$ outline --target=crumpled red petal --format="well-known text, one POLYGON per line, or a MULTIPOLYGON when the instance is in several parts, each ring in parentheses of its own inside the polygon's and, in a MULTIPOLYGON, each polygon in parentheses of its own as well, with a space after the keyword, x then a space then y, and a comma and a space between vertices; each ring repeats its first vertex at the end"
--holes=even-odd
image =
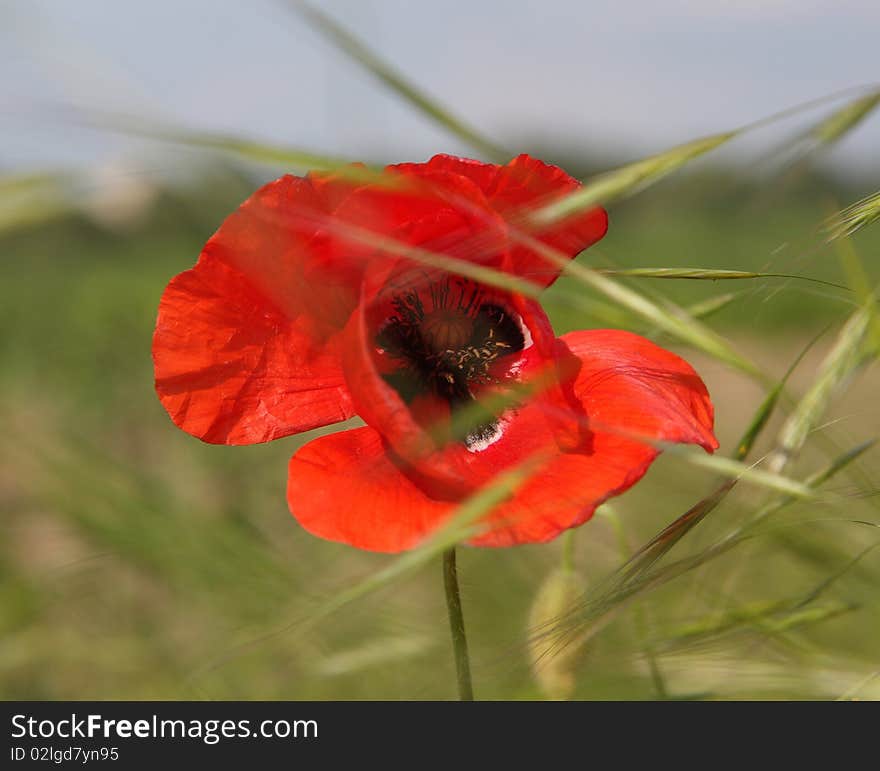
POLYGON ((437 155, 425 164, 401 164, 393 168, 418 177, 441 171, 466 177, 479 187, 491 207, 508 223, 511 240, 510 256, 512 272, 542 287, 550 286, 561 272, 526 243, 518 242, 518 236, 531 237, 570 258, 598 241, 605 235, 608 225, 607 213, 600 207, 594 207, 546 226, 535 225, 530 216, 535 211, 581 188, 580 183, 558 168, 522 153, 503 167, 447 155, 437 155))
POLYGON ((383 252, 382 248, 357 239, 353 232, 348 244, 348 250, 374 262, 378 259, 395 260, 400 256, 396 249, 416 246, 429 252, 501 269, 506 265, 508 252, 506 224, 491 207, 480 189, 470 180, 460 175, 427 168, 425 163, 386 167, 384 183, 361 186, 334 211, 334 222, 337 232, 343 233, 353 226, 392 240, 392 250, 383 252))
POLYGON ((636 438, 697 444, 712 453, 718 446, 713 430, 713 408, 706 387, 689 364, 676 355, 635 334, 619 330, 592 330, 569 333, 558 340, 561 347, 581 362, 571 386, 587 417, 591 437, 578 451, 556 455, 518 490, 512 500, 499 507, 491 516, 492 529, 472 541, 475 545, 496 547, 550 540, 566 529, 586 522, 602 502, 625 491, 642 477, 661 450, 636 438))
POLYGON ((356 305, 363 265, 349 260, 323 228, 334 204, 348 196, 345 183, 324 177, 319 191, 310 180, 286 176, 261 188, 223 223, 206 245, 196 266, 173 279, 162 296, 153 342, 156 388, 161 401, 178 427, 210 443, 240 444, 262 442, 346 419, 354 413, 341 366, 339 335, 356 305))
MULTIPOLYGON (((711 452, 718 446, 712 430, 713 412, 706 387, 685 360, 636 335, 614 329, 570 333, 559 340, 560 358, 576 358, 580 365, 572 370, 571 389, 583 408, 590 429, 575 451, 552 453, 510 499, 496 508, 486 522, 486 531, 471 540, 473 545, 497 547, 548 541, 569 528, 586 522, 600 503, 627 490, 643 476, 660 450, 636 438, 698 444, 711 452)), ((463 494, 451 500, 425 490, 393 454, 377 430, 366 428, 319 438, 305 446, 291 459, 288 498, 291 510, 305 528, 319 536, 369 550, 398 551, 414 546, 448 517, 463 494)), ((537 443, 531 453, 546 453, 549 445, 537 443)), ((523 448, 520 460, 525 461, 532 454, 523 448)))
MULTIPOLYGON (((600 240, 607 232, 608 218, 604 209, 595 207, 547 225, 537 225, 529 217, 533 212, 577 190, 582 185, 560 169, 525 155, 520 155, 500 170, 494 188, 488 196, 491 204, 510 222, 521 222, 519 229, 565 256, 570 258, 600 240)), ((511 259, 519 275, 543 287, 553 284, 560 272, 560 268, 549 266, 547 260, 527 244, 519 243, 512 236, 511 259)))
MULTIPOLYGON (((261 442, 361 415, 370 427, 317 438, 292 457, 287 499, 305 528, 318 535, 370 550, 395 551, 413 547, 447 518, 457 504, 503 471, 537 454, 544 465, 486 519, 486 530, 471 542, 492 547, 544 541, 588 519, 598 504, 636 483, 659 452, 652 441, 695 443, 714 451, 712 406, 705 386, 687 362, 641 337, 612 329, 577 332, 556 340, 545 314, 535 301, 497 290, 495 300, 520 317, 530 340, 509 370, 476 380, 477 388, 503 388, 507 377, 542 380, 543 388, 502 414, 501 428, 468 443, 439 444, 424 424, 440 414, 430 394, 400 397, 378 365, 376 341, 384 285, 395 293, 417 270, 434 290, 437 270, 357 235, 361 231, 523 276, 540 286, 550 285, 559 272, 522 239, 531 237, 569 257, 603 237, 608 222, 604 211, 596 208, 539 230, 529 214, 578 188, 579 183, 557 168, 523 155, 502 167, 438 155, 426 164, 404 164, 387 169, 390 184, 356 184, 346 174, 281 178, 259 190, 208 241, 195 267, 172 280, 161 300, 153 347, 157 393, 177 425, 205 441, 235 444, 261 442)), ((480 429, 498 427, 489 419, 480 429)))
MULTIPOLYGON (((292 513, 306 530, 317 536, 372 551, 397 552, 414 547, 454 512, 457 502, 432 499, 399 468, 379 434, 369 427, 319 437, 295 453, 289 465, 288 502, 292 513)), ((498 547, 551 540, 565 529, 583 523, 601 502, 623 491, 639 480, 658 453, 654 448, 607 434, 596 438, 589 454, 558 454, 545 464, 519 489, 512 499, 493 510, 485 533, 471 540, 473 545, 498 547)))
POLYGON ((698 444, 711 453, 719 446, 713 432, 714 410, 706 386, 691 366, 679 356, 638 335, 623 330, 596 329, 568 333, 559 339, 560 344, 581 362, 573 386, 575 394, 586 412, 591 430, 616 433, 621 436, 636 438, 641 436, 656 440, 698 444))
POLYGON ((397 552, 412 548, 442 523, 454 509, 455 504, 431 499, 400 471, 390 457, 380 434, 371 428, 366 427, 323 436, 309 442, 292 457, 289 466, 287 497, 290 510, 302 526, 313 535, 372 551, 397 552))

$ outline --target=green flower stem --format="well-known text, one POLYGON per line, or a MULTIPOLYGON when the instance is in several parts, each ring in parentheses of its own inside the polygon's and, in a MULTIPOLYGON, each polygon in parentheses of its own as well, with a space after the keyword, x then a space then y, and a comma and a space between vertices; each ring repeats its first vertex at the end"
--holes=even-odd
POLYGON ((471 681, 469 657, 457 576, 455 548, 451 548, 443 553, 443 568, 445 592, 455 660, 459 697, 460 701, 474 701, 471 681))

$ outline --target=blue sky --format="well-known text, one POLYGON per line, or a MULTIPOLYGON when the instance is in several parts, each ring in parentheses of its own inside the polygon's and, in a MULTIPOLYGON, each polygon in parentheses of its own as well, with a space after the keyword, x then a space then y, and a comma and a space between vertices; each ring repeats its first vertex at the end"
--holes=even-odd
MULTIPOLYGON (((484 132, 515 150, 528 137, 597 153, 636 155, 749 122, 785 107, 849 87, 880 81, 880 2, 845 0, 704 0, 588 2, 574 0, 405 2, 401 0, 326 0, 317 4, 353 29, 428 92, 484 132)), ((402 103, 275 0, 151 0, 147 2, 103 0, 6 0, 0 7, 0 98, 6 118, 0 128, 0 167, 100 164, 137 147, 131 141, 86 129, 69 120, 68 108, 146 116, 191 129, 230 132, 349 157, 419 160, 439 151, 470 153, 468 148, 402 103)), ((846 168, 879 167, 880 113, 864 124, 834 151, 832 161, 846 168)), ((742 152, 767 150, 821 110, 756 135, 741 145, 742 152)))

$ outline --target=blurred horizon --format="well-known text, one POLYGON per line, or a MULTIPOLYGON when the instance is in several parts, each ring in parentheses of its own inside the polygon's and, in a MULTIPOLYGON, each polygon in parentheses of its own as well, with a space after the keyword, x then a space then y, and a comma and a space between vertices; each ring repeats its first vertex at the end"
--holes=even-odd
MULTIPOLYGON (((538 14, 525 3, 467 2, 441 6, 385 0, 326 0, 313 4, 335 18, 444 107, 515 154, 540 146, 558 148, 560 155, 590 158, 598 169, 770 116, 787 108, 842 91, 842 96, 735 140, 712 157, 721 162, 758 165, 775 144, 789 140, 838 107, 876 76, 875 40, 880 20, 880 7, 868 1, 669 2, 662 6, 643 0, 623 4, 561 0, 543 4, 538 14)), ((338 50, 281 0, 258 0, 243 14, 232 0, 119 4, 98 0, 74 4, 48 0, 6 3, 3 8, 1 101, 4 106, 0 168, 94 168, 147 157, 154 173, 173 173, 176 163, 160 162, 153 142, 100 129, 101 120, 118 116, 154 121, 188 131, 212 131, 349 158, 382 161, 423 160, 438 151, 476 157, 480 154, 415 111, 338 50)), ((837 174, 864 179, 880 171, 880 133, 869 120, 832 148, 823 162, 837 174)))

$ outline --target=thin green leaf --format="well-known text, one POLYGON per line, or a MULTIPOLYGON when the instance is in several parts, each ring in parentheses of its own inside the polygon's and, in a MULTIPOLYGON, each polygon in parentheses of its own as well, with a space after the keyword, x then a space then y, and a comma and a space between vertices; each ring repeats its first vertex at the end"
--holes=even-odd
POLYGON ((767 471, 741 463, 733 459, 717 456, 707 455, 683 448, 679 445, 671 445, 665 448, 666 452, 679 456, 691 464, 712 470, 724 476, 746 481, 761 487, 791 495, 797 498, 810 499, 815 497, 815 491, 811 490, 807 485, 773 471, 767 471))
POLYGON ((622 328, 628 327, 639 322, 625 310, 614 304, 597 299, 585 297, 583 292, 556 284, 549 292, 545 291, 541 297, 542 305, 547 309, 554 305, 573 309, 580 311, 576 319, 579 326, 602 326, 622 328))
POLYGON ((866 308, 871 317, 872 333, 872 347, 875 352, 880 352, 880 314, 878 310, 877 296, 867 272, 851 238, 842 238, 834 240, 834 246, 849 283, 855 292, 860 304, 866 308))
MULTIPOLYGON (((695 319, 706 319, 719 312, 729 305, 735 300, 741 296, 742 292, 730 292, 703 300, 688 306, 684 309, 686 314, 695 319)), ((651 325, 644 330, 644 335, 649 338, 657 340, 669 335, 655 325, 651 325)))
POLYGON ((510 158, 510 154, 469 126, 414 85, 400 72, 385 61, 374 51, 328 14, 301 0, 291 0, 289 4, 310 24, 338 48, 371 73, 381 82, 429 118, 485 155, 487 159, 503 163, 510 158))
POLYGON ((862 561, 862 559, 872 552, 880 545, 880 540, 862 550, 859 554, 854 557, 838 570, 824 579, 795 606, 795 609, 800 609, 813 602, 826 592, 830 587, 862 561))
POLYGON ((768 631, 779 634, 803 627, 812 626, 857 610, 861 607, 853 603, 834 603, 824 606, 793 610, 786 613, 779 618, 771 619, 768 625, 768 631))
POLYGON ((740 296, 739 292, 728 293, 705 299, 687 307, 686 310, 687 314, 696 319, 705 319, 719 312, 740 296))
POLYGON ((814 125, 792 141, 787 142, 781 149, 788 154, 787 165, 793 167, 800 165, 802 171, 809 154, 827 148, 837 142, 859 125, 880 103, 880 91, 874 90, 848 102, 814 125))
MULTIPOLYGON (((756 528, 770 516, 796 500, 794 496, 783 496, 766 504, 745 524, 736 529, 717 542, 698 554, 686 557, 641 577, 636 582, 639 591, 658 586, 710 561, 756 535, 756 528)), ((877 443, 876 439, 861 444, 849 450, 833 460, 829 465, 807 478, 804 483, 812 489, 816 489, 849 465, 877 443)))
POLYGON ((419 569, 437 558, 445 551, 478 534, 484 527, 481 521, 493 508, 507 499, 527 480, 541 461, 541 457, 533 456, 517 466, 502 473, 497 478, 460 504, 441 527, 434 531, 423 543, 393 559, 387 566, 347 589, 319 603, 307 617, 276 631, 273 636, 287 631, 296 626, 313 624, 333 614, 349 604, 389 585, 401 577, 419 569))
POLYGON ((412 246, 393 237, 385 236, 363 228, 336 220, 328 219, 325 223, 326 227, 339 235, 374 249, 381 253, 400 257, 474 280, 478 282, 536 299, 540 297, 542 289, 530 281, 481 264, 412 246))
MULTIPOLYGON (((733 130, 698 139, 672 148, 666 151, 634 162, 596 177, 577 191, 534 212, 533 221, 540 225, 547 225, 597 205, 605 205, 640 191, 696 158, 719 147, 740 134, 784 118, 833 98, 840 98, 842 91, 827 97, 801 104, 733 130)), ((834 141, 851 129, 876 107, 880 94, 874 91, 841 109, 814 129, 815 136, 825 142, 834 141)))
POLYGON ((763 381, 765 377, 757 366, 735 352, 724 339, 689 315, 685 310, 671 304, 669 308, 662 308, 641 294, 581 264, 523 232, 511 227, 511 238, 533 250, 548 262, 585 285, 599 292, 618 304, 667 333, 763 381))
MULTIPOLYGON (((597 585, 577 608, 557 620, 557 626, 547 633, 556 635, 565 634, 578 639, 586 632, 594 634, 618 612, 628 600, 657 588, 709 562, 755 536, 755 526, 772 514, 795 500, 795 496, 785 495, 765 505, 752 520, 700 552, 660 567, 651 567, 636 576, 626 564, 597 585)), ((834 460, 831 464, 807 479, 804 484, 813 490, 854 461, 875 444, 875 439, 853 448, 834 460)))
POLYGON ((666 554, 691 530, 718 506, 736 484, 736 479, 730 479, 720 486, 708 496, 702 499, 685 513, 665 528, 649 542, 635 553, 619 571, 619 580, 623 583, 628 583, 654 565, 666 554))
POLYGON ((824 331, 812 339, 801 351, 789 367, 781 379, 769 392, 759 407, 737 446, 735 460, 743 461, 753 447, 754 443, 768 421, 784 391, 789 378, 808 352, 823 335, 824 331))
POLYGON ((855 100, 845 105, 813 128, 810 133, 810 137, 821 144, 829 144, 837 141, 856 127, 880 104, 880 90, 855 100))
POLYGON ((595 269, 604 275, 643 278, 673 279, 710 280, 733 280, 775 278, 781 278, 807 281, 845 290, 850 288, 839 284, 809 277, 789 274, 696 268, 630 268, 626 269, 595 269))
POLYGON ((140 117, 94 112, 90 118, 91 123, 105 130, 234 155, 255 162, 295 169, 333 171, 350 174, 353 179, 380 183, 384 178, 378 170, 372 170, 361 165, 353 165, 351 160, 312 152, 307 150, 277 145, 270 143, 214 133, 193 132, 175 128, 140 117))
POLYGON ((69 176, 63 173, 42 172, 44 173, 12 175, 0 177, 0 233, 43 223, 70 212, 73 208, 68 193, 69 176))
MULTIPOLYGON (((733 366, 761 380, 765 379, 763 373, 753 364, 734 352, 724 340, 680 308, 663 309, 636 292, 575 262, 565 255, 512 226, 509 232, 512 239, 535 250, 549 262, 578 280, 597 290, 643 319, 653 322, 657 327, 733 366)), ((323 225, 341 236, 357 241, 378 251, 407 259, 529 297, 539 299, 543 290, 531 281, 470 261, 412 246, 392 237, 381 235, 369 230, 329 218, 323 225)), ((477 235, 470 244, 464 243, 460 246, 479 250, 481 235, 477 235)), ((570 299, 575 297, 574 293, 564 292, 559 295, 560 299, 570 299)), ((589 307, 589 298, 583 298, 577 302, 582 307, 589 307)))
POLYGON ((531 248, 545 260, 566 274, 595 290, 666 333, 703 351, 763 381, 765 377, 757 366, 735 352, 723 338, 688 314, 685 310, 671 303, 664 309, 645 296, 591 269, 519 230, 511 228, 511 239, 531 248))
MULTIPOLYGON (((264 142, 217 134, 189 133, 179 131, 148 129, 142 129, 136 133, 147 137, 235 155, 251 161, 290 168, 309 170, 339 171, 349 166, 351 162, 345 159, 323 155, 300 149, 274 145, 264 142)), ((363 169, 353 170, 353 176, 363 176, 369 181, 373 175, 363 169)))
POLYGON ((856 610, 858 606, 847 603, 834 603, 820 607, 801 609, 791 609, 789 601, 764 603, 732 609, 682 626, 663 638, 653 643, 656 649, 665 653, 684 648, 714 642, 730 634, 752 631, 771 636, 778 636, 795 629, 814 625, 856 610))
MULTIPOLYGON (((633 315, 620 306, 591 297, 587 300, 582 293, 556 284, 550 291, 549 296, 546 290, 542 297, 542 304, 546 308, 554 304, 578 309, 583 315, 578 317, 579 321, 593 319, 595 323, 587 325, 623 328, 631 328, 652 339, 660 338, 664 333, 655 326, 644 324, 642 319, 633 315)), ((731 292, 708 298, 686 307, 685 312, 695 319, 705 319, 720 311, 740 296, 740 292, 731 292)))
POLYGON ((880 220, 880 190, 847 207, 826 220, 824 227, 829 242, 839 238, 851 236, 859 230, 880 220))
POLYGON ((68 175, 63 172, 46 172, 11 174, 0 176, 0 199, 10 195, 43 191, 47 189, 56 189, 60 183, 68 180, 68 175))
POLYGON ((868 307, 858 309, 845 324, 832 348, 826 356, 813 383, 781 428, 777 441, 777 446, 769 458, 768 467, 772 472, 781 473, 793 458, 799 453, 809 433, 817 424, 835 394, 864 362, 863 346, 871 316, 868 307))
POLYGON ((583 187, 567 196, 539 209, 532 214, 533 221, 540 226, 548 225, 598 205, 607 205, 620 198, 634 194, 679 168, 689 161, 710 151, 727 142, 738 134, 738 130, 714 135, 689 142, 659 154, 648 157, 599 176, 587 183, 583 187))
POLYGON ((811 475, 805 480, 807 485, 814 488, 817 487, 832 477, 859 457, 865 452, 873 447, 878 441, 878 439, 872 439, 866 441, 847 451, 833 460, 832 462, 823 469, 811 475))
POLYGON ((402 577, 420 569, 429 563, 438 559, 443 552, 479 533, 484 526, 480 521, 496 506, 511 496, 527 480, 541 460, 540 456, 533 456, 521 464, 498 475, 496 479, 459 505, 443 525, 432 533, 423 543, 393 559, 382 569, 344 590, 318 603, 310 613, 270 633, 234 647, 212 661, 192 676, 197 677, 222 665, 246 649, 296 629, 301 632, 334 614, 350 604, 392 584, 402 577))
MULTIPOLYGON (((735 478, 724 482, 709 495, 701 500, 669 525, 642 547, 611 577, 611 581, 629 582, 646 571, 670 551, 679 541, 720 504, 737 483, 735 478)), ((789 378, 806 353, 818 338, 814 338, 802 351, 790 366, 781 380, 767 395, 756 412, 738 444, 734 458, 738 461, 743 461, 750 451, 754 443, 769 420, 789 378)))
POLYGON ((392 560, 386 567, 353 586, 321 603, 308 617, 308 623, 314 623, 336 612, 352 602, 391 584, 402 576, 419 569, 437 558, 446 550, 477 534, 482 528, 480 520, 496 506, 511 496, 529 477, 535 466, 535 458, 530 460, 500 475, 491 483, 460 504, 451 517, 421 545, 392 560))

